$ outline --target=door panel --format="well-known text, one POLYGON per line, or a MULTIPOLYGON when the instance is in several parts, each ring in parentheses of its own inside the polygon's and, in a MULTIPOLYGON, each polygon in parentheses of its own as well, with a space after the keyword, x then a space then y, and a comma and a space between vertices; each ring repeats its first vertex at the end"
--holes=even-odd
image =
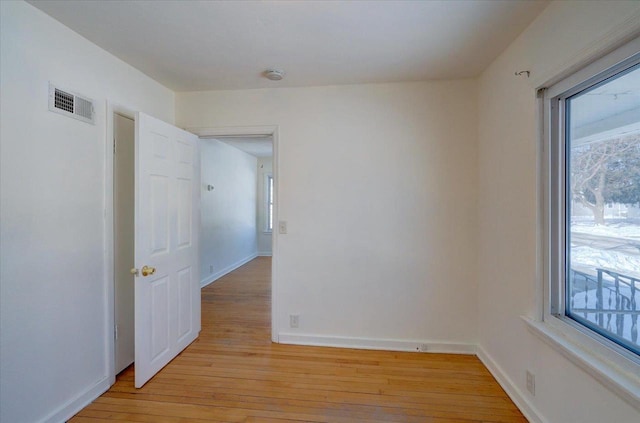
POLYGON ((194 270, 198 268, 198 248, 200 176, 199 161, 195 159, 198 153, 198 140, 196 136, 139 112, 136 123, 136 214, 135 263, 139 272, 135 284, 135 386, 139 388, 197 337, 200 330, 200 294, 199 281, 194 270), (145 275, 144 266, 156 269, 153 273, 145 275))
POLYGON ((188 335, 191 328, 191 312, 192 308, 191 281, 193 277, 191 268, 186 268, 178 272, 178 295, 179 299, 178 304, 179 309, 178 312, 178 334, 179 338, 183 338, 184 336, 188 335))
POLYGON ((150 314, 154 317, 151 321, 151 361, 157 361, 164 354, 168 354, 170 349, 169 340, 170 336, 169 329, 169 278, 165 276, 149 283, 150 291, 150 314))
POLYGON ((163 254, 168 254, 169 244, 169 184, 168 177, 161 175, 149 175, 148 182, 150 186, 150 194, 148 210, 149 214, 147 218, 151 223, 150 232, 150 249, 149 253, 152 255, 163 254))
POLYGON ((192 226, 192 205, 190 199, 192 196, 192 187, 193 181, 181 178, 177 180, 177 188, 179 201, 178 208, 178 236, 177 240, 178 244, 178 248, 184 248, 192 246, 191 237, 193 231, 192 226))

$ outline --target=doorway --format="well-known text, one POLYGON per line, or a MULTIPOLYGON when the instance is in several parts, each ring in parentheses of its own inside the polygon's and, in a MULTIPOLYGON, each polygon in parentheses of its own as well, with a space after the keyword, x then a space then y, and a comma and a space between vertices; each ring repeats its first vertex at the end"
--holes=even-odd
POLYGON ((133 363, 135 354, 134 327, 134 275, 130 272, 134 265, 134 248, 135 218, 134 213, 135 179, 134 175, 135 165, 135 123, 133 119, 118 113, 114 113, 113 120, 113 135, 114 147, 113 151, 114 193, 114 253, 114 324, 115 374, 119 373, 133 363))
MULTIPOLYGON (((227 142, 234 139, 245 139, 268 138, 271 142, 271 164, 272 168, 271 172, 265 172, 265 166, 259 170, 259 175, 262 179, 258 181, 259 186, 263 187, 268 184, 270 191, 264 196, 260 207, 269 208, 268 218, 272 230, 269 233, 271 252, 256 250, 256 255, 271 255, 271 340, 275 343, 279 342, 278 307, 278 243, 279 227, 287 225, 279 225, 279 215, 278 210, 280 180, 279 175, 279 133, 277 124, 266 126, 220 127, 187 127, 186 130, 197 135, 201 140, 214 139, 226 139, 227 142), (267 196, 271 204, 266 204, 267 196)), ((264 216, 258 221, 258 231, 268 232, 265 227, 267 220, 264 216)), ((205 185, 209 182, 203 181, 205 185)))

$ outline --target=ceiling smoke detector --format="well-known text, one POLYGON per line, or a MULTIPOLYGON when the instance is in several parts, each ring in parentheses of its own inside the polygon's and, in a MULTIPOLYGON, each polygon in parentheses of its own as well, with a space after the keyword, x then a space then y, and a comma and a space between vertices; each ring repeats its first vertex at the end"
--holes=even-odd
POLYGON ((277 81, 282 80, 284 76, 284 72, 280 70, 273 69, 269 69, 265 71, 264 71, 263 75, 268 79, 273 81, 277 81))

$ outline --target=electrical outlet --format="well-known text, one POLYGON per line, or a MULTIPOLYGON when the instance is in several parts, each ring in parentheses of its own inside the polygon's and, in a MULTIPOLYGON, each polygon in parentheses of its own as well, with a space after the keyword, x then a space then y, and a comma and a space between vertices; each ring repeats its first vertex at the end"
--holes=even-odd
POLYGON ((290 328, 298 328, 299 326, 299 315, 293 314, 292 314, 288 317, 290 317, 290 328))
POLYGON ((278 226, 279 230, 279 234, 287 234, 287 222, 285 221, 279 221, 278 226))
POLYGON ((535 375, 529 371, 527 369, 526 374, 526 387, 529 392, 534 396, 535 396, 535 375))
POLYGON ((420 352, 427 352, 428 350, 428 344, 419 344, 416 348, 417 351, 420 352))
POLYGON ((213 265, 210 265, 210 270, 209 268, 210 273, 213 273, 213 265))

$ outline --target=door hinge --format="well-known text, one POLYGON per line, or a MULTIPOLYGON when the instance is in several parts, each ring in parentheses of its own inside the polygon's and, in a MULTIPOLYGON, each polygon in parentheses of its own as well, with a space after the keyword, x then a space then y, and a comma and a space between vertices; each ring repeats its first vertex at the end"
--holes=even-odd
POLYGON ((113 153, 115 156, 116 152, 116 140, 114 137, 113 144, 113 153))
POLYGON ((115 325, 114 332, 114 339, 117 340, 118 338, 118 325, 115 325))

